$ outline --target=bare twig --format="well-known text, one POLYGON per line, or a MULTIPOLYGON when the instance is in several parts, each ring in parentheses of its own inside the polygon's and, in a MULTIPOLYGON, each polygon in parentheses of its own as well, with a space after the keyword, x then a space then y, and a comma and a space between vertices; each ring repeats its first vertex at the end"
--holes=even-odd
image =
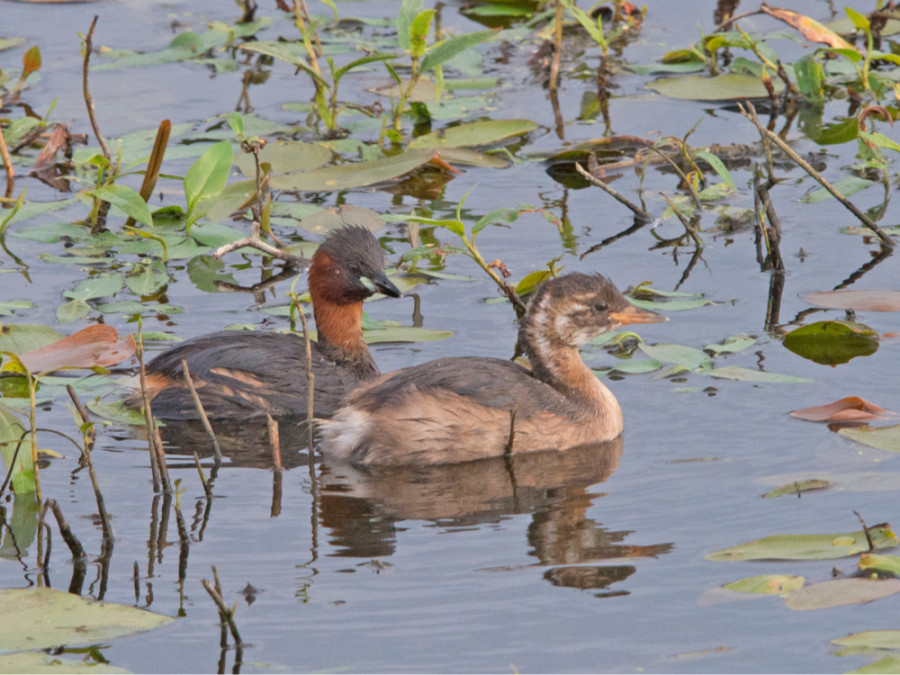
POLYGON ((244 247, 250 247, 255 248, 273 257, 283 260, 289 264, 298 265, 304 264, 307 261, 303 258, 281 250, 261 240, 260 236, 261 228, 260 223, 255 219, 252 224, 252 233, 250 237, 246 237, 222 246, 213 253, 213 257, 220 259, 227 254, 244 247))
POLYGON ((182 368, 182 373, 202 423, 212 443, 216 465, 222 465, 223 457, 215 434, 192 380, 187 362, 184 358, 181 362, 182 368))
POLYGON ((281 454, 279 430, 278 422, 269 414, 266 414, 268 435, 273 459, 273 467, 276 472, 280 472, 283 470, 281 454))
POLYGON ((763 126, 756 113, 754 106, 750 102, 745 101, 746 108, 738 104, 742 114, 754 124, 762 135, 764 135, 776 145, 798 165, 821 185, 858 219, 861 223, 875 234, 881 242, 882 246, 893 250, 895 242, 874 222, 836 189, 807 162, 776 134, 770 131, 763 126))
POLYGON ((91 24, 88 32, 84 39, 83 84, 83 93, 90 121, 94 132, 103 153, 106 159, 111 162, 112 160, 109 148, 96 120, 93 100, 89 88, 88 81, 89 63, 92 50, 92 37, 99 15, 95 15, 91 24))
POLYGON ((207 579, 203 579, 201 583, 217 607, 221 620, 227 624, 235 642, 239 646, 243 644, 238 630, 234 620, 234 609, 229 609, 226 605, 221 594, 221 590, 216 588, 207 579))
POLYGON ((307 382, 307 420, 309 444, 308 449, 309 456, 308 460, 310 469, 312 472, 314 464, 314 434, 313 430, 314 408, 315 375, 312 369, 312 363, 311 344, 307 319, 304 310, 299 304, 295 302, 300 318, 303 331, 305 350, 305 371, 307 382))
MULTIPOLYGON (((653 220, 649 213, 626 198, 612 188, 593 173, 583 168, 580 164, 576 163, 575 168, 579 173, 594 185, 602 189, 615 199, 628 208, 637 216, 649 222, 653 220)), ((591 159, 594 159, 592 154, 591 159)))

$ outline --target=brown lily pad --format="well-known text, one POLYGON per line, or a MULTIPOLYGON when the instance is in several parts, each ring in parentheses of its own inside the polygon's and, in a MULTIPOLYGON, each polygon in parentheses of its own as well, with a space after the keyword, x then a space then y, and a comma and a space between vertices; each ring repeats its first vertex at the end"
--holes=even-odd
POLYGON ((887 410, 856 396, 849 396, 827 404, 791 411, 790 415, 798 419, 815 422, 865 422, 880 419, 887 410))
POLYGON ((800 293, 800 298, 811 304, 826 308, 862 311, 887 312, 893 312, 900 311, 900 291, 880 289, 870 290, 842 290, 800 293))

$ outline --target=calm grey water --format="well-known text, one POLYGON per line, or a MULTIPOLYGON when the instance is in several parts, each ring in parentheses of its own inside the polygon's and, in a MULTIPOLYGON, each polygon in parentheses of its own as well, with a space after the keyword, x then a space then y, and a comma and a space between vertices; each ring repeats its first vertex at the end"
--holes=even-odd
MULTIPOLYGON (((173 455, 171 473, 187 489, 181 500, 192 536, 183 596, 178 585, 178 536, 172 515, 162 550, 149 545, 159 509, 150 486, 145 444, 120 426, 101 432, 93 459, 117 535, 105 599, 179 617, 166 629, 112 641, 102 652, 115 665, 139 672, 215 672, 221 656, 217 612, 200 584, 215 564, 245 642, 241 672, 329 671, 404 672, 632 672, 831 672, 857 669, 875 656, 834 656, 828 641, 857 631, 896 627, 897 599, 815 612, 792 612, 777 598, 710 605, 697 603, 704 591, 749 575, 780 572, 827 580, 833 563, 716 563, 703 560, 708 552, 771 534, 858 530, 855 509, 870 523, 897 520, 897 491, 836 491, 764 501, 765 479, 787 473, 900 472, 895 456, 852 444, 821 427, 792 420, 787 411, 855 394, 896 410, 897 345, 887 340, 875 354, 836 368, 816 365, 789 352, 764 330, 770 279, 757 265, 752 230, 716 235, 712 214, 704 217, 706 250, 680 290, 703 294, 720 304, 671 314, 669 322, 640 329, 643 340, 701 347, 739 333, 758 336, 756 348, 716 362, 812 378, 814 385, 760 385, 687 375, 685 382, 634 375, 610 383, 627 416, 624 441, 592 455, 553 463, 530 457, 513 469, 491 463, 421 472, 363 475, 344 467, 319 466, 315 506, 303 458, 290 446, 278 515, 273 515, 273 475, 269 469, 228 466, 218 472, 209 511, 194 467, 173 455), (249 584, 259 590, 251 605, 240 592, 249 584), (139 599, 134 595, 134 561, 140 566, 139 599)), ((580 260, 590 246, 631 225, 631 214, 598 189, 570 190, 553 181, 538 161, 523 161, 505 170, 465 169, 431 202, 379 192, 350 192, 345 202, 400 214, 422 205, 447 218, 460 198, 476 184, 465 206, 474 215, 525 202, 540 205, 571 221, 572 245, 538 214, 483 231, 477 242, 488 259, 501 258, 518 279, 560 254, 566 270, 601 271, 623 287, 649 280, 659 289, 673 289, 684 273, 691 250, 656 249, 648 227, 580 260)), ((27 92, 28 102, 42 113, 58 98, 53 117, 89 133, 80 87, 79 32, 87 32, 93 13, 100 15, 95 44, 155 51, 171 41, 173 20, 200 32, 210 20, 233 21, 234 5, 132 2, 62 6, 0 2, 0 26, 6 37, 23 36, 43 50, 42 79, 27 92)), ((241 92, 241 72, 216 74, 196 63, 93 72, 91 84, 101 126, 109 137, 157 126, 160 119, 197 122, 232 109, 241 92)), ((484 302, 497 296, 494 285, 463 256, 448 257, 444 271, 473 277, 471 282, 448 280, 418 287, 425 327, 456 330, 448 341, 374 347, 375 357, 384 372, 447 355, 510 356, 516 335, 509 306, 484 302)), ((784 229, 783 251, 788 269, 781 311, 783 323, 808 307, 797 294, 833 288, 871 259, 871 247, 839 230, 855 221, 832 202, 798 203, 814 183, 796 170, 772 192, 784 229)), ((566 122, 564 142, 555 135, 552 106, 527 65, 533 46, 486 47, 486 68, 501 78, 494 117, 527 117, 543 125, 520 151, 522 159, 605 135, 602 123, 576 121, 591 80, 565 77, 560 103, 566 122)), ((643 88, 649 77, 617 71, 609 115, 616 134, 682 136, 700 119, 691 144, 756 142, 757 132, 732 109, 714 104, 666 100, 643 88)), ((166 297, 186 312, 144 326, 188 337, 235 323, 287 325, 263 313, 250 294, 201 293, 178 263, 166 297)), ((4 299, 30 298, 37 306, 13 320, 53 324, 61 294, 86 276, 78 267, 44 263, 39 253, 61 253, 58 247, 8 239, 31 269, 4 275, 4 299)), ((630 62, 649 63, 713 28, 713 2, 651 2, 641 34, 623 53, 630 62)), ((100 550, 91 485, 72 447, 48 435, 40 443, 64 454, 41 473, 44 495, 58 500, 88 550, 100 550)), ((267 83, 249 90, 256 114, 280 122, 297 121, 281 103, 309 100, 309 82, 279 63, 267 83)), ((659 214, 676 183, 670 175, 650 170, 644 186, 649 210, 659 214)), ((411 298, 368 304, 370 316, 412 324, 411 298)), ((854 288, 896 288, 895 259, 868 270, 854 288)), ((838 179, 853 162, 854 144, 825 147, 828 178, 838 179)), ((37 575, 14 560, 1 559, 0 587, 27 587, 37 575)), ((339 3, 342 16, 394 16, 399 3, 339 3)), ((56 537, 49 578, 55 588, 67 588, 72 567, 56 537)), ((66 405, 60 399, 40 415, 40 425, 75 432, 66 405)), ((388 227, 392 263, 409 247, 402 224, 388 227)), ((454 2, 443 10, 444 27, 475 30, 454 2)), ((899 329, 893 314, 857 316, 880 333, 899 329)), ((741 206, 752 206, 749 170, 734 170, 741 206)), ((829 19, 829 2, 792 3, 819 20, 829 19)), ((32 179, 24 178, 31 200, 59 198, 32 179)), ((279 19, 260 37, 295 36, 290 22, 279 19)), ((233 273, 248 285, 260 279, 260 261, 233 273)), ((24 48, 0 53, 0 68, 17 68, 24 48)), ((874 205, 881 197, 877 186, 853 198, 862 208, 874 205)), ((290 279, 270 290, 267 305, 283 304, 290 279)), ((638 179, 627 170, 614 186, 633 195, 638 179)), ((97 567, 90 567, 84 594, 98 597, 97 567)), ((819 149, 794 131, 788 135, 803 153, 819 149)), ((105 318, 123 333, 135 329, 116 314, 105 318)), ((616 358, 597 350, 590 363, 612 365, 616 358)), ((165 203, 178 203, 177 185, 169 183, 165 203)), ((825 117, 847 113, 843 104, 829 104, 825 117)), ((804 46, 785 43, 789 59, 803 53, 804 46)), ((755 17, 745 27, 781 29, 755 17)), ((883 223, 898 222, 896 198, 883 223)), ((660 235, 676 236, 677 225, 666 224, 660 235)), ((4 257, 2 270, 18 269, 4 257)), ((34 565, 33 544, 24 559, 34 565)), ((235 653, 224 654, 230 671, 235 653)))

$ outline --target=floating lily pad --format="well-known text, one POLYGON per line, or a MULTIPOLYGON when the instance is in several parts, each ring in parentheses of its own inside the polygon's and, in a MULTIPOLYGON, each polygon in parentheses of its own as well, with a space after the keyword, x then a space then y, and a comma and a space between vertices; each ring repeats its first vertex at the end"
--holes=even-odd
POLYGON ((658 371, 662 366, 661 361, 654 359, 628 359, 617 362, 609 371, 624 374, 640 374, 658 371))
MULTIPOLYGON (((9 673, 92 673, 107 674, 132 672, 125 669, 113 666, 107 663, 87 662, 83 660, 64 658, 54 653, 53 655, 41 652, 19 652, 0 656, 0 672, 9 673)), ((95 0, 71 0, 81 2, 95 0)))
POLYGON ((419 327, 401 326, 388 326, 381 329, 364 331, 364 336, 366 343, 407 343, 442 340, 454 335, 454 331, 429 329, 419 327))
POLYGON ((116 637, 153 629, 172 623, 174 619, 145 610, 113 603, 92 601, 73 594, 48 588, 35 587, 26 589, 0 589, 0 651, 20 651, 106 641, 116 637))
POLYGON ((752 337, 744 335, 736 335, 726 338, 722 343, 714 344, 707 344, 703 349, 716 355, 724 353, 737 353, 746 349, 756 344, 756 339, 752 337))
POLYGON ((538 123, 523 119, 508 119, 506 120, 491 120, 467 123, 443 129, 418 137, 411 142, 409 148, 476 147, 496 144, 506 139, 530 133, 538 128, 538 123))
MULTIPOLYGON (((722 561, 751 560, 819 560, 840 558, 868 551, 869 547, 865 532, 861 531, 844 534, 799 534, 777 535, 755 540, 748 543, 714 552, 705 556, 707 560, 722 561)), ((869 534, 877 549, 896 547, 900 541, 887 525, 869 528, 869 534)))
POLYGON ((798 328, 786 335, 783 344, 789 350, 809 360, 824 365, 836 365, 846 363, 854 357, 872 355, 878 348, 878 334, 867 326, 847 321, 829 321, 818 322, 798 328))
POLYGON ((876 570, 889 573, 896 576, 900 576, 900 556, 892 555, 884 555, 871 553, 861 555, 860 560, 858 565, 860 569, 867 570, 876 570))
MULTIPOLYGON (((761 79, 753 75, 729 73, 715 77, 696 75, 686 75, 679 77, 659 79, 644 86, 670 98, 704 101, 724 101, 767 98, 769 95, 761 79)), ((772 80, 775 92, 780 93, 785 86, 778 80, 772 80)))
MULTIPOLYGON (((322 166, 332 159, 333 151, 324 145, 299 141, 290 141, 277 140, 268 143, 259 153, 259 163, 269 163, 274 174, 295 172, 299 170, 310 171, 322 166)), ((253 156, 249 154, 243 154, 236 157, 235 164, 242 173, 255 179, 256 166, 253 156)))
POLYGON ((371 231, 376 231, 385 227, 385 220, 378 212, 368 208, 348 205, 344 205, 329 209, 324 209, 312 215, 305 217, 300 221, 300 225, 304 230, 316 234, 324 234, 343 226, 350 225, 366 228, 371 231))
POLYGON ((436 150, 427 148, 409 150, 394 156, 363 162, 324 167, 316 170, 273 177, 270 182, 273 189, 323 192, 366 187, 394 180, 432 161, 438 156, 436 150))
POLYGON ((885 579, 881 580, 861 578, 847 578, 825 581, 807 586, 789 594, 785 600, 785 604, 789 609, 804 611, 867 603, 900 592, 900 579, 885 579))
MULTIPOLYGON (((123 424, 137 426, 144 426, 146 420, 143 412, 126 406, 123 401, 118 401, 104 402, 97 399, 86 403, 88 409, 99 416, 111 421, 123 424)), ((157 424, 162 425, 158 420, 157 424)))
POLYGON ((63 295, 68 298, 82 301, 115 295, 122 289, 123 285, 122 275, 115 273, 105 273, 96 275, 79 283, 74 290, 68 291, 64 291, 63 295))
POLYGON ((887 410, 856 396, 849 396, 827 404, 791 411, 790 415, 798 419, 816 422, 859 422, 880 419, 884 413, 892 414, 887 410))
POLYGON ((837 309, 861 311, 892 312, 900 311, 900 291, 892 290, 874 290, 844 290, 802 293, 799 297, 809 303, 821 307, 837 309))
POLYGON ((875 674, 882 675, 890 673, 900 673, 900 656, 887 656, 877 661, 850 672, 857 675, 864 675, 875 674))
POLYGON ((746 578, 727 584, 723 588, 736 592, 766 595, 782 595, 801 588, 806 580, 801 576, 791 575, 769 574, 746 578))
POLYGON ((7 351, 17 354, 22 354, 32 350, 40 348, 62 339, 63 335, 51 327, 38 324, 0 324, 0 351, 7 351))
POLYGON ((847 647, 858 647, 870 649, 900 649, 900 630, 873 630, 851 634, 845 637, 831 640, 831 644, 847 647))
POLYGON ((854 428, 843 428, 838 431, 839 434, 849 439, 862 444, 879 449, 896 452, 900 452, 900 425, 893 425, 884 427, 876 427, 866 426, 854 428))
POLYGON ((20 358, 32 373, 49 372, 65 367, 82 368, 105 367, 117 364, 131 357, 135 351, 135 342, 131 335, 120 338, 115 328, 105 324, 95 324, 51 344, 22 354, 20 358))
POLYGON ((765 498, 774 498, 789 495, 799 494, 804 492, 827 489, 833 486, 829 481, 818 479, 807 479, 786 484, 771 491, 762 496, 765 498))
POLYGON ((678 344, 661 344, 651 345, 644 343, 639 343, 639 349, 652 358, 663 362, 676 364, 692 370, 711 367, 712 363, 711 358, 704 351, 691 347, 678 344))

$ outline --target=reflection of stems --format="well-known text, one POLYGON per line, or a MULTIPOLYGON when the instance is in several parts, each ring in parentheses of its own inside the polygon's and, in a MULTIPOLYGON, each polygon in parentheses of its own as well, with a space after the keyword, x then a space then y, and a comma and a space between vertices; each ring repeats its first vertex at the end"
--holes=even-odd
POLYGON ((760 171, 757 164, 754 174, 754 202, 756 217, 758 237, 757 241, 764 241, 767 253, 764 260, 758 245, 757 253, 758 261, 763 268, 773 269, 776 273, 783 274, 785 270, 783 259, 780 252, 781 232, 780 224, 769 194, 767 184, 760 183, 760 171))
POLYGON ((561 0, 556 0, 555 5, 554 38, 553 52, 551 62, 549 85, 550 92, 555 92, 558 88, 559 72, 562 48, 563 5, 561 0))
POLYGON ((697 218, 693 219, 693 222, 685 218, 680 212, 670 197, 661 192, 659 194, 665 199, 675 215, 683 225, 687 233, 693 240, 698 251, 702 252, 704 245, 702 240, 697 231, 696 224, 697 218))
POLYGON ((207 500, 211 500, 213 496, 210 484, 205 475, 197 453, 194 450, 193 455, 195 463, 207 500))
POLYGON ((53 512, 59 528, 61 537, 69 548, 72 554, 75 567, 84 569, 86 554, 80 542, 69 526, 58 504, 55 500, 49 499, 45 502, 39 519, 43 522, 48 509, 53 512))
MULTIPOLYGON (((227 607, 221 594, 221 589, 218 583, 215 588, 209 581, 204 579, 201 583, 217 607, 221 620, 227 624, 237 647, 243 645, 240 635, 234 620, 234 610, 227 607)), ((217 572, 213 566, 213 572, 217 581, 218 582, 217 572)))
POLYGON ((893 249, 895 245, 894 241, 882 231, 880 227, 861 211, 835 188, 776 134, 765 128, 761 123, 752 104, 747 100, 746 109, 739 104, 740 112, 755 125, 761 134, 766 136, 770 140, 822 186, 879 238, 883 247, 893 249))

